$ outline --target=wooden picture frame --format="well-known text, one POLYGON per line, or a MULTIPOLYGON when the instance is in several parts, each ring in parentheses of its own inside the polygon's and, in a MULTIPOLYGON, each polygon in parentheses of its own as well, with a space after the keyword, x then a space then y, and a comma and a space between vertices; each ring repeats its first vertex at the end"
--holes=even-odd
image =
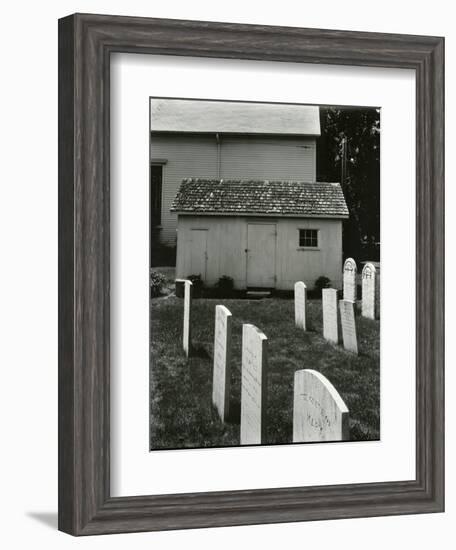
POLYGON ((444 38, 235 24, 76 14, 59 20, 59 530, 75 535, 129 532, 437 512, 444 510, 444 81, 444 38), (110 54, 114 52, 143 53, 381 67, 408 68, 416 71, 416 453, 416 479, 408 481, 184 494, 110 497, 110 384, 109 195, 109 154, 110 54))

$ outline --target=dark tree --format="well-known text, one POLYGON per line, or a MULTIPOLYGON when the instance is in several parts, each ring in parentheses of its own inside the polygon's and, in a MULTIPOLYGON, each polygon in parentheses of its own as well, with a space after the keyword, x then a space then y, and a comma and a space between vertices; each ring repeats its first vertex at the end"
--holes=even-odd
POLYGON ((350 214, 350 219, 344 222, 343 239, 344 258, 351 256, 358 261, 367 259, 380 260, 380 110, 375 108, 358 108, 320 107, 321 135, 317 147, 317 180, 337 182, 341 183, 350 214))

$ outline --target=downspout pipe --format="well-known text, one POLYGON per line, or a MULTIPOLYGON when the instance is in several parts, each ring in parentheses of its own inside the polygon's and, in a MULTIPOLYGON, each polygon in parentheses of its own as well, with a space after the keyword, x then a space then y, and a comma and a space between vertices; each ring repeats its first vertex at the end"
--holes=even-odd
POLYGON ((216 133, 215 136, 216 141, 217 145, 217 168, 216 166, 217 179, 221 179, 221 141, 220 137, 218 133, 216 133))

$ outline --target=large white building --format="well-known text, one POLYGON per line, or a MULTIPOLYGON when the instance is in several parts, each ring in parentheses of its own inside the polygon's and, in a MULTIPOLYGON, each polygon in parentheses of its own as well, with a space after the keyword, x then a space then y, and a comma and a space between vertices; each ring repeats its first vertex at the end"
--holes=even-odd
POLYGON ((348 211, 340 184, 316 183, 316 140, 320 133, 319 107, 301 105, 170 99, 151 99, 151 230, 162 244, 177 245, 176 277, 200 275, 207 284, 215 284, 222 275, 232 277, 236 288, 263 288, 292 289, 296 280, 304 280, 310 288, 320 275, 331 279, 333 286, 340 286, 342 266, 342 221, 348 217, 348 211))

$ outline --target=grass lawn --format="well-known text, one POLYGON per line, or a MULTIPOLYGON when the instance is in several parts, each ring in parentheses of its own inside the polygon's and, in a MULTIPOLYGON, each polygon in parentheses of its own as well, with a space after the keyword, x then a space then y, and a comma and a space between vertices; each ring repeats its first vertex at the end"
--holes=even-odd
POLYGON ((355 440, 379 440, 380 418, 380 323, 358 316, 357 321, 359 356, 354 355, 324 340, 322 334, 322 309, 320 300, 308 300, 309 332, 304 332, 294 327, 294 301, 290 299, 237 300, 197 299, 193 301, 192 337, 196 353, 187 360, 182 349, 183 300, 172 296, 151 300, 151 372, 150 449, 233 446, 239 444, 242 323, 253 323, 268 336, 267 444, 292 443, 293 376, 296 370, 310 368, 319 371, 329 379, 340 393, 350 411, 350 439, 355 440), (216 304, 224 304, 232 313, 231 419, 228 423, 221 423, 211 402, 212 390, 212 363, 215 311, 216 304))

